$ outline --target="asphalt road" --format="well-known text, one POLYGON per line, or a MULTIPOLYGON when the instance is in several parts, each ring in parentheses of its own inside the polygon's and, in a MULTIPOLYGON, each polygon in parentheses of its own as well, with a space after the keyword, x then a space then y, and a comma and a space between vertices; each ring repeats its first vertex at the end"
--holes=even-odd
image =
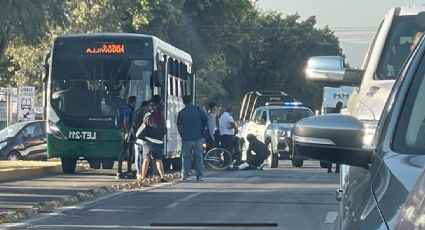
POLYGON ((16 229, 138 229, 266 229, 332 229, 335 224, 338 205, 334 198, 334 193, 338 186, 339 174, 328 174, 325 169, 320 169, 317 161, 306 161, 304 168, 293 168, 288 161, 280 161, 280 168, 260 171, 236 171, 214 172, 208 173, 204 182, 189 181, 170 184, 161 184, 160 187, 112 193, 106 196, 71 207, 61 208, 17 223, 5 224, 0 227, 16 229))

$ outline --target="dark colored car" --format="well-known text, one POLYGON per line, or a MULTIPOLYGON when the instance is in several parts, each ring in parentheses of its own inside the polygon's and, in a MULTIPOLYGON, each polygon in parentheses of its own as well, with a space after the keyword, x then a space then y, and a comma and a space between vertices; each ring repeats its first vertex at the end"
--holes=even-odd
MULTIPOLYGON (((343 115, 326 115, 307 118, 296 123, 293 131, 294 149, 294 154, 299 154, 310 158, 346 164, 351 166, 345 178, 346 182, 344 188, 337 190, 337 196, 341 201, 339 220, 339 228, 344 229, 392 229, 408 223, 398 221, 410 211, 409 217, 418 219, 408 219, 409 223, 421 224, 423 220, 423 213, 416 213, 420 210, 405 206, 410 204, 407 198, 413 190, 415 183, 420 176, 425 163, 425 44, 422 39, 421 43, 409 59, 396 82, 382 113, 372 147, 363 148, 364 124, 354 117, 343 115)), ((420 199, 424 200, 424 193, 420 193, 420 199)))
POLYGON ((0 131, 0 159, 7 160, 47 160, 47 149, 46 140, 45 121, 31 121, 27 122, 17 123, 9 126, 0 131))

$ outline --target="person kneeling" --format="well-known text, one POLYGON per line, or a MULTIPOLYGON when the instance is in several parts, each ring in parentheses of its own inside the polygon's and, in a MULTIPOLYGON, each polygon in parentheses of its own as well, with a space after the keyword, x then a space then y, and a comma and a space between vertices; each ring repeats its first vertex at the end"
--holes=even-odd
POLYGON ((247 159, 245 162, 241 162, 237 167, 236 165, 236 169, 240 170, 257 169, 262 169, 263 164, 265 160, 269 157, 270 154, 268 150, 266 145, 255 137, 253 134, 248 134, 247 139, 249 142, 249 146, 247 152, 247 159), (255 155, 253 153, 254 151, 255 155))

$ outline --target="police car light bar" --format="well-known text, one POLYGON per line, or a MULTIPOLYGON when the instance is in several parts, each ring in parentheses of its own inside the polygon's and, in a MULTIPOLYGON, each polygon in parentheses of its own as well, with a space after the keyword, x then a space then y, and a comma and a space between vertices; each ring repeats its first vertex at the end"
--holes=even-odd
POLYGON ((284 105, 287 106, 301 106, 304 104, 301 102, 284 102, 284 105))
MULTIPOLYGON (((301 102, 284 102, 284 104, 283 102, 284 106, 303 106, 303 103, 301 102)), ((277 105, 281 105, 282 102, 268 102, 267 101, 266 106, 277 105)))

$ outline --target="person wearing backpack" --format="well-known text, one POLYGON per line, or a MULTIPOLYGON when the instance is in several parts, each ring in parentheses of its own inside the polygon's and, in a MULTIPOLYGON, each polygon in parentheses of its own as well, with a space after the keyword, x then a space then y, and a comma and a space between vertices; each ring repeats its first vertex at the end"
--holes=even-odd
POLYGON ((162 160, 163 158, 163 149, 164 144, 163 139, 166 132, 166 124, 164 110, 161 104, 161 97, 158 95, 154 95, 149 106, 149 111, 145 115, 142 124, 136 133, 137 139, 142 139, 143 153, 143 157, 141 174, 138 179, 143 180, 147 175, 148 170, 150 161, 153 160, 162 182, 167 182, 164 177, 165 174, 162 160))
POLYGON ((133 177, 131 167, 132 164, 133 150, 131 142, 132 134, 132 118, 133 114, 136 104, 137 99, 136 96, 129 96, 127 105, 120 106, 117 110, 115 117, 115 125, 119 130, 121 138, 121 153, 118 160, 118 171, 115 179, 123 179, 124 177, 122 170, 122 164, 124 159, 127 159, 127 173, 126 177, 133 177))
MULTIPOLYGON (((150 111, 150 101, 143 101, 140 107, 137 111, 134 112, 133 126, 133 130, 137 131, 142 125, 145 117, 146 113, 150 111)), ((140 144, 135 143, 134 145, 135 161, 136 171, 136 175, 137 179, 141 179, 142 178, 141 173, 141 167, 142 161, 141 163, 142 155, 142 145, 140 144)))

